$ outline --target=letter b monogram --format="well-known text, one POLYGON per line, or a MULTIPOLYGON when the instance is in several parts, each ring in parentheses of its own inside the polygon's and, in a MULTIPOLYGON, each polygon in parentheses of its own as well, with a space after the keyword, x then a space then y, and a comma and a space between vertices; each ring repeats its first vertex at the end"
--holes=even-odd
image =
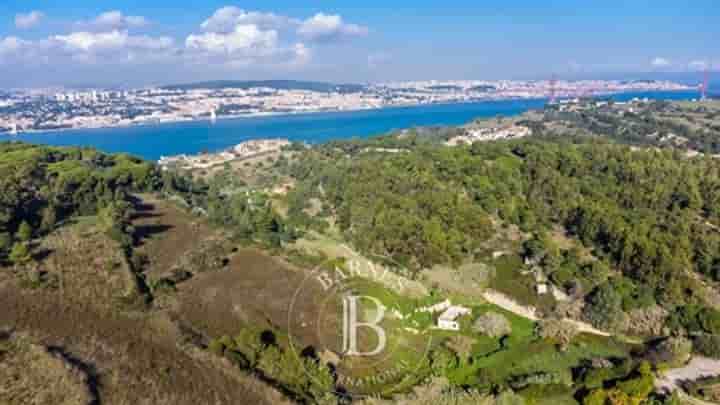
POLYGON ((356 296, 353 295, 343 298, 343 351, 346 355, 353 356, 373 356, 378 354, 384 350, 387 340, 386 334, 384 329, 378 325, 384 317, 385 309, 381 302, 376 298, 368 296, 356 296), (360 327, 366 327, 374 331, 378 338, 378 343, 375 349, 369 352, 359 352, 357 345, 357 332, 360 327), (377 310, 375 319, 369 322, 358 322, 358 304, 363 298, 374 303, 377 310))

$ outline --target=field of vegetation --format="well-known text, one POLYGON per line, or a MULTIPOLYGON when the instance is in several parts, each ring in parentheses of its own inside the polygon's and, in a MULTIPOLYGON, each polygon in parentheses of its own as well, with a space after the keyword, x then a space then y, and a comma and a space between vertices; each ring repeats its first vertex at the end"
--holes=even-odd
MULTIPOLYGON (((686 368, 693 357, 708 365, 720 359, 720 161, 709 154, 688 153, 686 148, 713 153, 713 113, 685 105, 651 105, 652 115, 611 119, 607 111, 593 110, 583 116, 549 111, 534 116, 539 134, 528 139, 446 147, 443 142, 461 129, 421 129, 364 140, 342 141, 313 146, 294 144, 282 153, 204 173, 166 171, 128 155, 108 155, 89 149, 36 146, 19 143, 0 143, 0 348, 0 403, 273 403, 340 404, 357 403, 658 405, 682 403, 682 399, 713 400, 717 392, 717 375, 678 384, 676 393, 656 390, 656 378, 668 370, 686 368), (349 294, 375 297, 388 315, 379 323, 388 333, 388 353, 363 359, 342 354, 342 298, 349 294), (423 310, 446 301, 467 309, 456 331, 438 328, 438 314, 423 310), (675 131, 680 112, 692 111, 696 126, 687 126, 683 144, 669 143, 647 134, 675 131), (352 271, 358 263, 389 275, 377 279, 352 271), (343 280, 338 290, 328 290, 321 280, 343 280), (552 130, 564 126, 578 131, 557 136, 552 130), (380 379, 376 377, 396 368, 402 371, 380 379)), ((366 330, 358 336, 361 348, 374 348, 378 338, 366 330)))

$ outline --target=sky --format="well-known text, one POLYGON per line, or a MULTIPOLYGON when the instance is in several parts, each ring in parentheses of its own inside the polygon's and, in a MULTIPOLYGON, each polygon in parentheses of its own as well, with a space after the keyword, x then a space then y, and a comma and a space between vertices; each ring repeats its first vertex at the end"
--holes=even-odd
POLYGON ((716 0, 671 1, 665 0, 442 0, 343 0, 323 1, 297 0, 229 1, 207 0, 192 2, 173 0, 0 0, 0 88, 55 86, 140 86, 209 80, 290 79, 356 83, 410 80, 523 79, 604 77, 681 72, 692 77, 708 67, 720 71, 720 3, 716 0))

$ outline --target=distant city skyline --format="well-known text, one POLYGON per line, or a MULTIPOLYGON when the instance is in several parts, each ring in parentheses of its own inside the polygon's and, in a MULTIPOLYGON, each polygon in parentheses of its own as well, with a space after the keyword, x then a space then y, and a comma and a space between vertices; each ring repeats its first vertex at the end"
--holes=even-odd
POLYGON ((245 80, 288 79, 354 83, 371 83, 406 80, 451 80, 543 79, 555 74, 565 79, 590 78, 657 77, 691 83, 703 69, 719 70, 720 7, 715 0, 697 0, 690 3, 664 0, 617 1, 519 0, 475 2, 468 0, 441 2, 427 0, 383 2, 368 0, 361 3, 339 0, 331 2, 276 0, 238 2, 209 0, 199 4, 181 4, 167 0, 120 0, 112 1, 70 0, 52 4, 38 0, 4 0, 0 15, 0 88, 59 86, 141 86, 223 79, 245 80))

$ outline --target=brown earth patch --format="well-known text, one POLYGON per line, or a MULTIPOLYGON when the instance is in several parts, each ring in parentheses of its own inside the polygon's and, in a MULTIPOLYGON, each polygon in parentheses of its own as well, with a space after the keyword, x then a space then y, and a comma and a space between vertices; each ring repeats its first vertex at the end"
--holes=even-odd
POLYGON ((86 405, 94 403, 97 399, 91 379, 82 368, 75 365, 59 351, 35 344, 25 336, 14 336, 8 335, 0 338, 0 404, 46 404, 69 405, 86 405))
POLYGON ((140 195, 140 201, 136 205, 132 221, 139 239, 139 245, 137 251, 146 255, 150 259, 145 272, 152 278, 158 277, 171 270, 183 255, 199 246, 203 241, 215 235, 215 231, 211 228, 201 219, 167 202, 150 195, 140 195))
POLYGON ((41 291, 25 291, 7 284, 0 292, 0 326, 25 331, 44 345, 60 348, 70 356, 93 370, 101 403, 118 404, 189 404, 212 403, 232 404, 251 403, 265 404, 282 403, 284 398, 271 388, 229 365, 218 364, 198 356, 190 350, 181 348, 179 344, 183 337, 163 314, 131 318, 119 315, 109 316, 78 308, 58 294, 41 291))
POLYGON ((306 272, 296 269, 287 263, 255 249, 247 248, 239 251, 233 256, 227 270, 204 274, 180 285, 178 297, 178 316, 195 328, 206 331, 212 336, 234 335, 247 325, 291 332, 292 336, 305 346, 321 347, 324 340, 337 336, 337 329, 333 327, 337 320, 332 316, 323 320, 324 328, 318 328, 318 314, 327 312, 335 315, 335 311, 323 311, 324 305, 333 305, 323 302, 325 295, 320 284, 306 272))

